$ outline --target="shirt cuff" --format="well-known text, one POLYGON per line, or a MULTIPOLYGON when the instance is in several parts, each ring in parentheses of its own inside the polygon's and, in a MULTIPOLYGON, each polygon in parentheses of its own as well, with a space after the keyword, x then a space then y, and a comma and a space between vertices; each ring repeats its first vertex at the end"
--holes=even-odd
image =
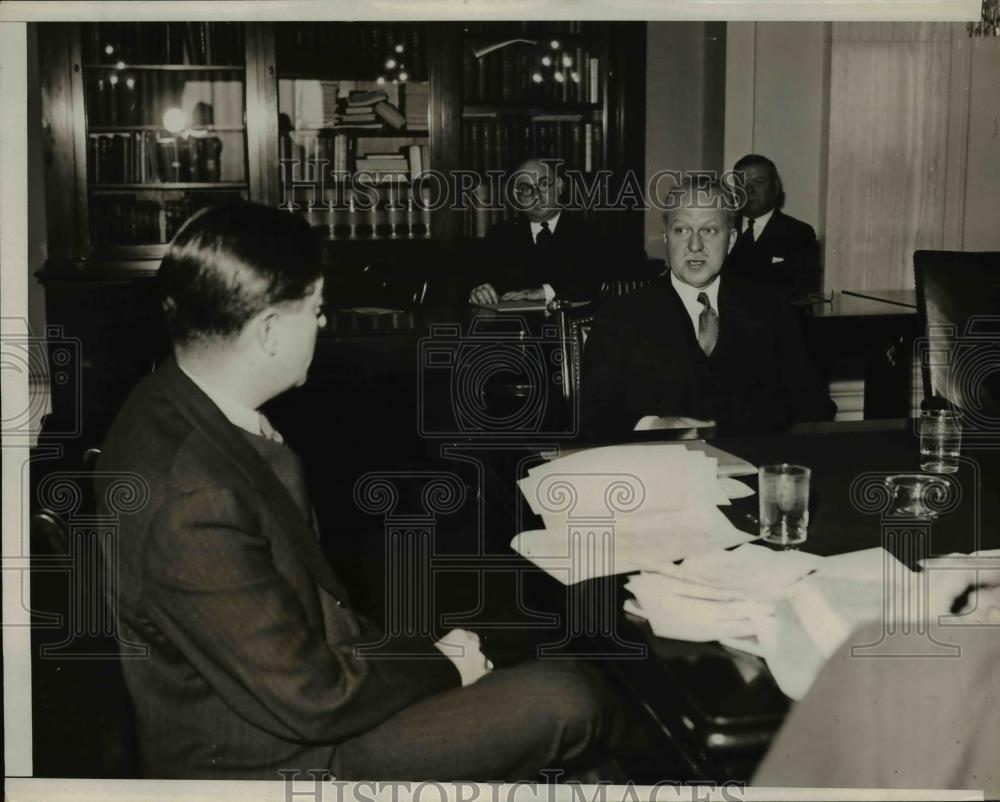
POLYGON ((553 301, 556 295, 555 291, 550 284, 544 283, 542 287, 544 294, 544 298, 547 303, 553 301))

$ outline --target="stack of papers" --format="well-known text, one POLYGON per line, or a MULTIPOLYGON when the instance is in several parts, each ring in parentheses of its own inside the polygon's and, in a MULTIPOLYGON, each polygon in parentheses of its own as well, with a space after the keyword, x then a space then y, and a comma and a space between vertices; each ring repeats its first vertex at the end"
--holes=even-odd
POLYGON ((755 538, 735 528, 717 507, 730 501, 717 479, 717 458, 671 443, 645 447, 615 446, 578 451, 532 469, 519 486, 532 511, 543 519, 545 529, 519 534, 511 544, 516 551, 561 581, 570 584, 599 576, 670 567, 678 559, 739 545, 755 538))
POLYGON ((762 627, 770 625, 767 619, 774 615, 776 603, 785 596, 792 585, 816 569, 823 558, 806 553, 792 551, 778 552, 759 545, 745 544, 731 551, 719 550, 690 557, 681 563, 630 578, 626 586, 636 599, 626 603, 626 611, 647 619, 654 633, 662 637, 698 641, 748 639, 735 644, 744 650, 760 653, 758 637, 762 627))

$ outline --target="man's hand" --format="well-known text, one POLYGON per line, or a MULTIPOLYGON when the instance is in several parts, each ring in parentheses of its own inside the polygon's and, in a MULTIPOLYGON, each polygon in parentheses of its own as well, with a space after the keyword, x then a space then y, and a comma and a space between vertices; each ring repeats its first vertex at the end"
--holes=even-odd
POLYGON ((633 431, 648 431, 653 430, 711 428, 716 425, 714 421, 705 421, 689 417, 673 416, 661 416, 647 415, 639 419, 634 427, 633 431))
POLYGON ((546 299, 544 290, 541 286, 536 288, 509 291, 503 294, 500 300, 545 301, 546 299))
POLYGON ((469 303, 484 305, 493 304, 498 303, 499 297, 496 291, 492 285, 487 282, 476 287, 470 292, 469 303))
POLYGON ((447 633, 435 643, 436 647, 453 662, 460 675, 463 687, 473 684, 492 670, 493 664, 481 652, 479 637, 475 633, 461 629, 454 629, 447 633))

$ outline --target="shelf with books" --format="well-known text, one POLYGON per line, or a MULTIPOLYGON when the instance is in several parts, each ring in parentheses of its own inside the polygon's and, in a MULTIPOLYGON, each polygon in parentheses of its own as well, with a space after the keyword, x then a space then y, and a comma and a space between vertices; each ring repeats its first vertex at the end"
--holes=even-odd
POLYGON ((212 72, 243 72, 246 68, 241 65, 197 64, 135 64, 122 61, 118 64, 84 64, 83 68, 87 71, 95 71, 99 70, 108 71, 114 70, 123 71, 163 71, 184 72, 189 71, 212 72))
POLYGON ((593 118, 602 114, 602 105, 595 103, 559 103, 541 104, 499 103, 483 104, 476 103, 463 105, 462 118, 492 116, 540 117, 593 118))

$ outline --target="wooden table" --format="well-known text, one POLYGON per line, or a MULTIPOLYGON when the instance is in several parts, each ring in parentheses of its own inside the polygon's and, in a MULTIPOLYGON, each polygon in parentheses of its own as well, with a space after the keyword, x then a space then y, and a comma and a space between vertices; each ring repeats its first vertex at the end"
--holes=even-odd
MULTIPOLYGON (((650 714, 664 735, 665 747, 678 754, 693 776, 713 781, 748 780, 790 707, 762 659, 712 643, 700 644, 656 638, 645 622, 619 613, 626 597, 622 577, 589 581, 568 589, 567 604, 578 609, 606 609, 605 621, 617 614, 615 632, 586 633, 601 666, 650 714), (645 657, 636 656, 635 647, 645 647, 645 657)), ((888 473, 919 471, 917 441, 910 421, 878 421, 857 423, 809 425, 787 435, 719 438, 715 444, 756 464, 785 461, 812 467, 810 530, 802 550, 827 556, 881 545, 913 568, 918 557, 1000 547, 1000 501, 991 489, 1000 474, 1000 458, 989 451, 963 455, 960 471, 954 475, 961 488, 961 500, 956 508, 933 521, 904 521, 879 510, 872 492, 888 473)), ((736 526, 755 534, 756 496, 722 509, 736 526)), ((743 480, 756 487, 755 477, 743 480)))

